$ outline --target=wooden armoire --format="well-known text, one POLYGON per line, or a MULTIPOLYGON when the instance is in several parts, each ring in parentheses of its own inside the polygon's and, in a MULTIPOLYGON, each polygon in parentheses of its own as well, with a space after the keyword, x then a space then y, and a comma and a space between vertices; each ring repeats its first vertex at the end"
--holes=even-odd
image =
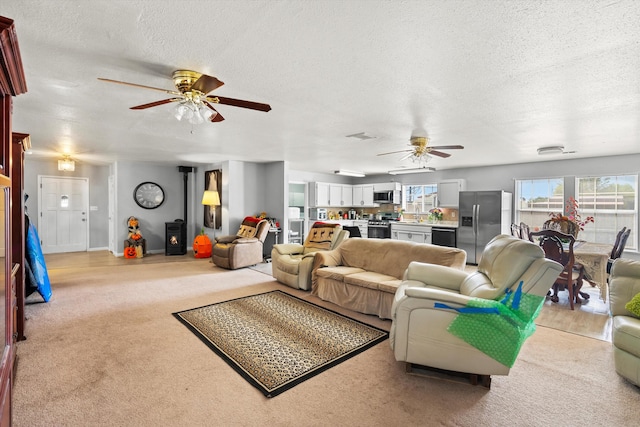
POLYGON ((12 20, 0 16, 0 136, 1 140, 0 161, 0 256, 0 274, 2 278, 0 286, 0 330, 4 331, 4 345, 0 351, 0 426, 11 426, 12 390, 16 351, 16 342, 24 338, 24 229, 23 173, 22 168, 24 151, 30 143, 28 135, 12 133, 13 97, 25 93, 27 89, 15 27, 12 20))

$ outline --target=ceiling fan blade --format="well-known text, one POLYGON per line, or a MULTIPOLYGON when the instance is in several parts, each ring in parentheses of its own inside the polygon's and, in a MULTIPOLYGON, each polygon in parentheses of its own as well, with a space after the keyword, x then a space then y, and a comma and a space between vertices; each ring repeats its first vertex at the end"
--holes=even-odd
POLYGON ((400 159, 399 160, 399 161, 403 161, 411 157, 411 156, 415 153, 411 152, 409 153, 408 153, 400 159))
POLYGON ((245 108, 267 112, 271 110, 270 105, 266 104, 249 101, 236 99, 232 98, 220 97, 216 96, 207 99, 208 101, 221 104, 228 105, 245 108))
POLYGON ((161 105, 170 103, 171 102, 176 102, 181 100, 181 98, 169 98, 171 99, 167 99, 150 103, 136 106, 132 107, 130 107, 130 109, 135 110, 140 110, 149 108, 161 105))
POLYGON ((406 152, 411 152, 415 151, 410 149, 408 150, 402 150, 390 152, 382 153, 377 154, 377 156, 393 154, 401 153, 406 152))
POLYGON ((132 83, 125 82, 121 81, 98 77, 98 80, 125 85, 142 88, 154 90, 164 92, 164 93, 176 95, 180 95, 180 92, 176 92, 178 91, 164 89, 143 85, 132 83))
POLYGON ((209 108, 215 112, 215 114, 210 117, 209 120, 212 122, 220 122, 224 120, 224 118, 209 102, 203 101, 204 104, 209 108))
POLYGON ((464 149, 464 146, 458 145, 447 145, 445 146, 432 146, 429 148, 434 149, 464 149))
POLYGON ((223 82, 214 77, 203 74, 198 79, 192 86, 191 89, 193 90, 197 90, 205 94, 206 94, 225 84, 223 82))
POLYGON ((440 156, 438 157, 446 158, 451 156, 450 154, 434 150, 432 150, 428 151, 428 154, 431 155, 440 156))

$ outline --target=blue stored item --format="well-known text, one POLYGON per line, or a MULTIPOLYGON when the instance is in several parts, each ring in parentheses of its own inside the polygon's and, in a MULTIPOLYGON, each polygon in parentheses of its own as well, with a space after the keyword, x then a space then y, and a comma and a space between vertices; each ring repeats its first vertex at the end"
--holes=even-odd
POLYGON ((43 298, 45 302, 49 301, 52 294, 50 282, 45 262, 40 243, 40 239, 34 226, 30 222, 28 229, 26 240, 26 257, 36 282, 38 291, 43 298))

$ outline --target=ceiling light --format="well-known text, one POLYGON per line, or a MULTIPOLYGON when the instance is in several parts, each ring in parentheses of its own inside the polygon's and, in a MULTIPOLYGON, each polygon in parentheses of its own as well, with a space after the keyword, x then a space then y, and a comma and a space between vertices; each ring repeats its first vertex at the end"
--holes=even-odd
POLYGON ((353 171, 345 170, 341 170, 343 169, 334 171, 335 174, 346 176, 357 177, 363 177, 367 176, 362 172, 353 171))
POLYGON ((421 166, 423 167, 392 170, 388 171, 388 174, 393 175, 406 174, 419 173, 423 173, 434 172, 436 169, 432 167, 421 166))
POLYGON ((61 171, 75 171, 75 162, 68 155, 64 155, 64 157, 62 160, 58 160, 58 170, 61 171))
POLYGON ((560 145, 556 145, 558 146, 553 146, 541 147, 537 149, 537 153, 540 155, 557 154, 563 154, 564 152, 564 146, 560 145))
POLYGON ((184 93, 186 99, 180 102, 179 102, 173 110, 173 114, 178 121, 185 119, 192 124, 200 124, 214 117, 218 114, 211 109, 202 101, 202 97, 195 91, 184 93))

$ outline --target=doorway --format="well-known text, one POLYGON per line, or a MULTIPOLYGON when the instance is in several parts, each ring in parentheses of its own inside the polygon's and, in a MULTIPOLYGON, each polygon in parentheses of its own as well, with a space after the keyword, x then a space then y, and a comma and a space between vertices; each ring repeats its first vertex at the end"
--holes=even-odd
POLYGON ((38 223, 38 232, 41 242, 43 254, 54 253, 86 251, 88 247, 88 178, 59 177, 47 176, 38 176, 38 204, 39 208, 38 223))

